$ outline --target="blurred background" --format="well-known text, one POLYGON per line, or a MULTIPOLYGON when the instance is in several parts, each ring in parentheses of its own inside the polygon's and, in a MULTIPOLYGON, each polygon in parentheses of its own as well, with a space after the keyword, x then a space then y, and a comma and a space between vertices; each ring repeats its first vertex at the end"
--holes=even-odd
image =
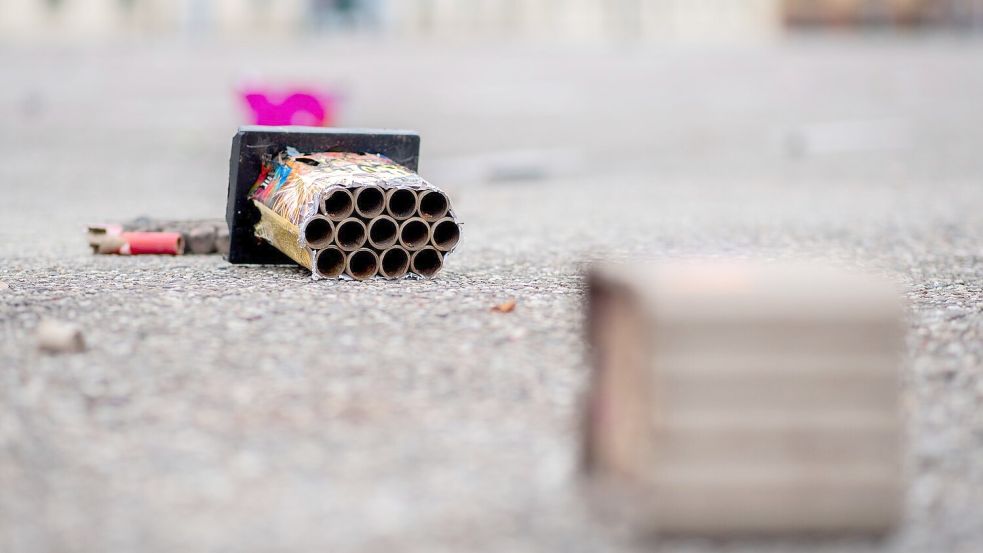
POLYGON ((357 31, 400 36, 476 37, 499 39, 530 39, 540 42, 614 42, 633 43, 683 38, 759 38, 776 35, 785 29, 812 26, 864 27, 926 27, 972 29, 983 25, 979 0, 750 0, 741 4, 711 0, 688 2, 676 0, 477 0, 470 2, 444 0, 5 0, 5 31, 19 35, 117 36, 147 32, 162 36, 201 34, 234 36, 252 32, 281 36, 327 34, 340 31, 357 31))
MULTIPOLYGON (((53 154, 61 161, 44 171, 53 178, 100 182, 100 188, 86 192, 114 198, 112 214, 95 209, 88 216, 168 215, 166 190, 177 186, 194 216, 221 213, 228 143, 236 125, 257 121, 242 96, 255 90, 276 102, 295 91, 313 92, 325 106, 323 125, 412 128, 424 134, 423 174, 445 185, 620 173, 755 178, 799 173, 814 179, 828 171, 906 179, 940 172, 963 175, 982 166, 976 151, 983 137, 975 105, 981 88, 980 36, 983 29, 983 0, 474 0, 0 0, 0 54, 4 85, 0 93, 2 169, 13 178, 27 178, 53 154), (85 161, 96 147, 114 154, 115 172, 85 161), (157 201, 145 202, 132 192, 135 178, 157 201)), ((62 213, 76 226, 83 213, 62 213)))
POLYGON ((210 213, 220 213, 227 144, 235 125, 257 121, 242 96, 255 90, 276 102, 296 91, 313 91, 325 104, 324 125, 413 128, 424 134, 424 174, 447 185, 619 172, 760 177, 804 170, 808 176, 852 166, 850 174, 887 174, 900 178, 981 167, 976 151, 983 136, 974 107, 981 87, 980 39, 983 34, 983 0, 474 0, 0 0, 3 86, 0 96, 4 169, 22 177, 54 152, 74 174, 65 178, 94 178, 120 202, 136 177, 151 190, 187 184, 195 205, 210 213), (74 156, 98 144, 117 155, 114 163, 128 169, 107 175, 96 165, 72 162, 74 156))

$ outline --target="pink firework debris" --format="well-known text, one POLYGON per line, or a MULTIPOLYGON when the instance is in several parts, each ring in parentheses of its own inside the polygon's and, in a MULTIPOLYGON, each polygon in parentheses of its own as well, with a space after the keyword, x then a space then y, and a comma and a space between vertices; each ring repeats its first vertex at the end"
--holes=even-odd
POLYGON ((275 91, 260 87, 250 87, 240 90, 240 95, 248 107, 254 124, 259 125, 279 126, 284 125, 329 126, 334 122, 336 96, 330 93, 304 89, 289 89, 275 91))

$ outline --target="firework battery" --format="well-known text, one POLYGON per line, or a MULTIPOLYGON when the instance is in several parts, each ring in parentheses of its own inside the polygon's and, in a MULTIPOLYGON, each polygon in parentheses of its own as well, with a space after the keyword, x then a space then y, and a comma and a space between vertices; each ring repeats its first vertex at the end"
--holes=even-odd
POLYGON ((310 270, 313 278, 348 278, 360 280, 377 276, 394 279, 409 275, 431 278, 441 270, 446 256, 455 249, 460 238, 460 226, 447 195, 414 172, 418 162, 419 136, 406 131, 376 131, 286 127, 243 127, 233 141, 227 217, 230 230, 229 260, 234 263, 275 263, 294 262, 310 270))

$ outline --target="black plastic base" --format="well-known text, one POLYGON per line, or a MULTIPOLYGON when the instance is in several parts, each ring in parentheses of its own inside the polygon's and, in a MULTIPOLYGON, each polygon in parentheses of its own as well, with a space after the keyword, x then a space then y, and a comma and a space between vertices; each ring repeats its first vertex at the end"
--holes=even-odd
POLYGON ((294 264, 291 259, 267 243, 255 237, 253 227, 259 219, 258 210, 247 200, 248 192, 258 177, 264 156, 273 156, 291 146, 303 153, 326 152, 330 151, 380 154, 413 171, 418 171, 420 139, 418 134, 411 131, 364 129, 347 129, 312 127, 293 127, 245 126, 240 128, 233 140, 231 153, 226 220, 229 226, 230 238, 228 261, 237 264, 294 264))

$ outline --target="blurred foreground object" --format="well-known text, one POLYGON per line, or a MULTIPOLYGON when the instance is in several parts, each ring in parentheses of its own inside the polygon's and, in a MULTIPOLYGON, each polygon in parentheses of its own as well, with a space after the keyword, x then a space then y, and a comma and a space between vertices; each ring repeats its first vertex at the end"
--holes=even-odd
POLYGON ((349 278, 361 281, 376 276, 395 280, 411 274, 430 279, 441 270, 445 256, 455 249, 460 238, 460 227, 447 195, 414 173, 418 157, 419 136, 403 131, 246 127, 234 137, 227 217, 232 234, 229 260, 234 263, 281 263, 290 260, 311 270, 313 278, 349 278))
POLYGON ((903 499, 900 441, 898 372, 903 341, 902 308, 892 285, 871 277, 841 273, 815 266, 716 262, 681 262, 647 266, 606 266, 594 269, 589 278, 589 331, 594 370, 585 423, 585 463, 601 502, 645 527, 669 534, 761 534, 802 532, 886 532, 900 520, 903 499))

